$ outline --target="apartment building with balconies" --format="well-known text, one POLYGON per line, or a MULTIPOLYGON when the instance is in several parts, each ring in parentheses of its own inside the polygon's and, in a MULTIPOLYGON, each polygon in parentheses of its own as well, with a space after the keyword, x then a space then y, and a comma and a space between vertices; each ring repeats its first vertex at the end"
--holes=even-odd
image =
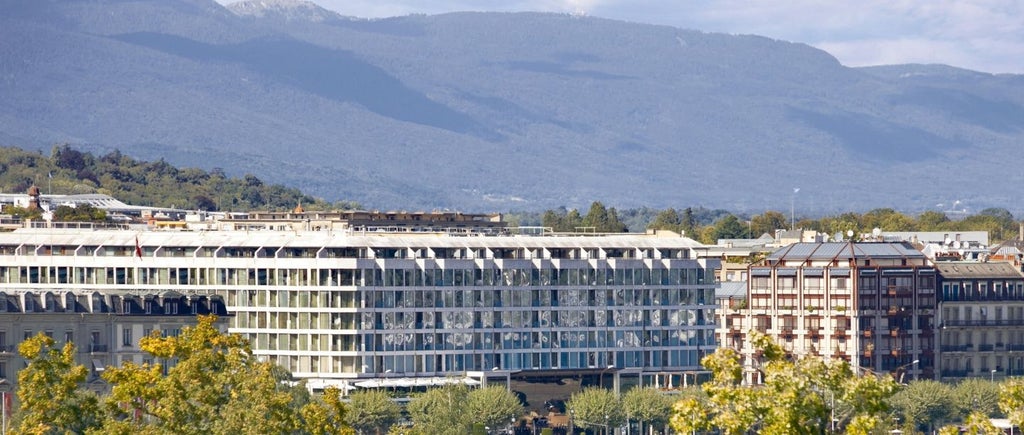
POLYGON ((774 251, 763 263, 750 266, 746 305, 732 320, 724 345, 736 348, 744 355, 749 370, 748 381, 759 382, 755 354, 746 339, 747 332, 752 329, 772 336, 790 353, 797 356, 814 355, 829 359, 844 359, 859 369, 894 373, 901 377, 932 378, 934 367, 934 320, 936 271, 925 256, 907 243, 889 243, 827 242, 823 243, 796 243, 774 251))
POLYGON ((939 335, 939 357, 940 375, 943 380, 956 380, 969 377, 980 377, 992 379, 1024 375, 1024 277, 1013 264, 1003 262, 937 262, 935 266, 939 273, 940 294, 938 315, 939 335))

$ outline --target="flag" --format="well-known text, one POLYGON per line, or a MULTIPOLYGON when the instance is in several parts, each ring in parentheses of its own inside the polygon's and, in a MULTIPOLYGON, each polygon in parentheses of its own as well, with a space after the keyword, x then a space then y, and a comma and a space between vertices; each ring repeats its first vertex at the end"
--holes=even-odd
POLYGON ((138 258, 142 259, 142 251, 139 242, 138 238, 136 235, 135 242, 135 254, 138 258))

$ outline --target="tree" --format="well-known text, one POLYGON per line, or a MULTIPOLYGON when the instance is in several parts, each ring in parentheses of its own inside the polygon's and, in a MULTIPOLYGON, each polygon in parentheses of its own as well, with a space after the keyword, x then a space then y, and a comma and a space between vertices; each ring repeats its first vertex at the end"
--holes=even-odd
POLYGON ((776 230, 788 228, 789 224, 785 215, 777 211, 766 211, 764 214, 751 217, 751 232, 750 237, 757 237, 766 233, 774 237, 776 230))
POLYGON ((628 420, 639 420, 641 424, 658 425, 663 425, 667 423, 672 410, 673 404, 671 400, 656 388, 650 387, 644 387, 630 389, 622 398, 622 405, 628 420))
POLYGON ((293 398, 288 389, 275 375, 276 368, 271 362, 259 362, 252 353, 246 340, 237 335, 221 333, 215 326, 216 316, 200 316, 196 326, 183 328, 180 336, 161 337, 157 332, 140 340, 140 348, 164 363, 138 365, 127 362, 121 368, 111 367, 102 376, 113 386, 106 403, 108 414, 107 424, 117 432, 168 432, 190 434, 282 433, 297 430, 300 419, 291 406, 293 398), (163 365, 177 361, 163 376, 163 365))
POLYGON ((696 235, 696 231, 698 228, 698 223, 694 215, 693 209, 688 207, 683 212, 681 219, 680 226, 680 230, 685 234, 690 235, 689 238, 694 238, 696 235))
POLYGON ((1018 378, 1014 378, 1001 383, 999 391, 999 409, 1004 412, 1012 424, 1019 427, 1024 427, 1024 379, 1018 378))
POLYGON ((693 397, 688 397, 673 404, 670 420, 671 428, 677 432, 684 434, 694 434, 699 431, 703 431, 711 429, 710 422, 712 417, 709 413, 710 409, 706 404, 693 397))
POLYGON ((19 354, 27 361, 27 366, 18 372, 18 398, 20 406, 15 418, 14 432, 35 434, 80 433, 99 427, 100 413, 98 398, 92 393, 78 388, 88 377, 88 370, 83 366, 75 363, 76 347, 68 342, 61 349, 57 349, 52 338, 40 333, 20 343, 19 354))
POLYGON ((732 214, 728 214, 717 222, 714 227, 715 228, 713 237, 717 244, 717 240, 726 239, 735 239, 748 237, 748 229, 746 225, 742 224, 736 216, 732 214))
POLYGON ((496 428, 509 421, 511 417, 517 417, 522 414, 523 408, 517 396, 502 386, 491 386, 491 387, 475 389, 468 394, 468 401, 465 411, 470 414, 474 422, 482 423, 487 427, 496 428))
POLYGON ((594 231, 599 232, 624 232, 626 227, 618 218, 617 213, 614 208, 608 210, 601 202, 595 201, 592 204, 586 216, 582 217, 582 227, 593 227, 594 231))
POLYGON ((978 411, 974 411, 969 413, 964 422, 964 429, 966 434, 977 435, 1001 435, 1005 433, 993 425, 989 418, 984 412, 978 411))
POLYGON ((460 384, 451 384, 431 389, 422 394, 415 397, 407 406, 407 410, 417 432, 429 434, 442 434, 461 435, 470 431, 472 419, 465 409, 469 392, 467 386, 460 384))
POLYGON ((605 429, 622 425, 625 419, 622 404, 614 392, 603 388, 589 387, 573 394, 567 405, 572 415, 573 426, 594 429, 605 429))
POLYGON ((773 339, 762 333, 750 332, 749 340, 759 356, 754 363, 762 376, 763 384, 757 388, 742 383, 744 370, 739 354, 734 349, 722 348, 700 361, 712 374, 712 379, 702 386, 708 397, 707 401, 693 400, 675 404, 673 420, 676 429, 682 431, 716 427, 724 434, 741 434, 756 428, 760 434, 806 434, 823 432, 831 425, 833 413, 840 423, 849 421, 848 428, 856 433, 867 433, 873 430, 888 408, 885 401, 894 389, 895 384, 891 377, 856 377, 846 362, 839 360, 826 362, 813 356, 791 359, 773 339), (701 422, 702 416, 711 420, 701 422))
POLYGON ((300 411, 302 422, 301 428, 304 432, 314 435, 349 435, 355 433, 346 422, 347 413, 345 404, 341 400, 341 391, 333 386, 325 389, 320 399, 303 405, 300 411))
POLYGON ((989 417, 996 417, 1000 415, 999 404, 999 388, 998 384, 987 379, 975 378, 969 378, 961 381, 954 387, 952 392, 953 398, 959 409, 959 415, 967 415, 973 412, 980 412, 989 417))
POLYGON ((400 413, 398 405, 394 403, 386 391, 373 389, 354 392, 350 398, 347 420, 358 432, 368 431, 378 434, 385 432, 398 420, 400 413))
POLYGON ((102 222, 106 220, 106 211, 97 208, 89 204, 82 204, 74 207, 63 205, 57 207, 54 211, 53 220, 67 222, 102 222))
POLYGON ((918 216, 917 221, 917 226, 920 231, 937 231, 945 229, 948 223, 950 222, 948 217, 943 213, 935 211, 925 211, 918 216))
POLYGON ((662 230, 666 230, 678 232, 681 230, 681 218, 677 211, 673 208, 669 208, 662 211, 657 214, 654 219, 647 227, 649 229, 662 230))
POLYGON ((959 415, 957 404, 954 398, 953 389, 949 385, 931 380, 917 380, 904 387, 893 396, 890 400, 891 405, 898 414, 903 416, 904 421, 917 427, 940 427, 947 422, 956 420, 959 415))

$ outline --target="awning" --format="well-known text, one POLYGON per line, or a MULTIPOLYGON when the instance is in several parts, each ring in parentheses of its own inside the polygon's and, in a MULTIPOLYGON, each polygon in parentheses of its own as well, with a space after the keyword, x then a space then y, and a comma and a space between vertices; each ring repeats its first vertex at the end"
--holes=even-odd
POLYGON ((803 271, 804 276, 813 277, 819 277, 823 276, 824 270, 823 268, 804 268, 803 271))
POLYGON ((480 385, 480 381, 474 379, 468 378, 434 377, 425 377, 407 378, 378 378, 355 382, 353 385, 362 388, 389 388, 400 387, 404 388, 413 387, 425 387, 447 385, 451 384, 480 385))
POLYGON ((849 277, 851 270, 848 268, 831 268, 829 271, 829 275, 835 277, 849 277))
POLYGON ((796 276, 797 274, 798 269, 794 268, 780 268, 776 269, 776 275, 779 276, 796 276))

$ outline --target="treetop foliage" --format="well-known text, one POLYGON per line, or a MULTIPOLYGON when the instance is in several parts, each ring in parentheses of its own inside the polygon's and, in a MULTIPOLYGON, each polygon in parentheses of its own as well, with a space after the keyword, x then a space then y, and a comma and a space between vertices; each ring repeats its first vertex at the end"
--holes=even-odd
POLYGON ((12 147, 0 147, 0 192, 23 193, 32 185, 38 186, 44 194, 106 194, 133 205, 216 211, 290 210, 301 204, 305 210, 358 209, 358 204, 344 201, 332 204, 302 193, 297 189, 276 185, 267 185, 254 175, 247 174, 240 178, 228 177, 223 170, 216 168, 208 172, 197 168, 178 168, 163 160, 153 162, 139 161, 115 151, 102 156, 94 156, 65 144, 53 146, 50 157, 12 147))

